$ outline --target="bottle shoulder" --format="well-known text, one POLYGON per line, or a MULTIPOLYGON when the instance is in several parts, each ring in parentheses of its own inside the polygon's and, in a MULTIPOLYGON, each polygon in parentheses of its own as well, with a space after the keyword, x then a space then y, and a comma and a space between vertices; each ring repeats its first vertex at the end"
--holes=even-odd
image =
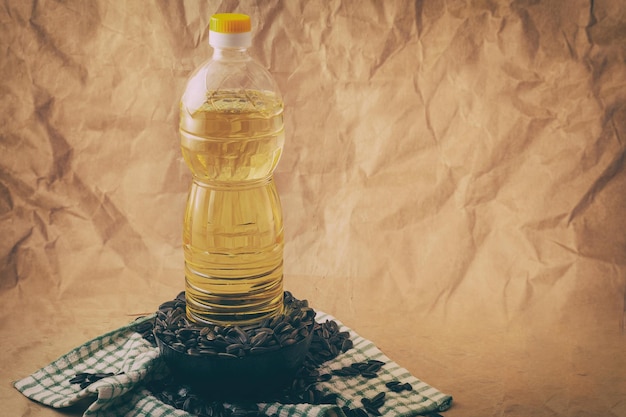
POLYGON ((277 85, 270 72, 257 61, 251 58, 244 61, 229 61, 214 59, 210 59, 196 69, 189 78, 182 99, 182 104, 189 112, 199 108, 205 103, 209 94, 222 91, 254 91, 272 95, 276 100, 283 101, 277 85))

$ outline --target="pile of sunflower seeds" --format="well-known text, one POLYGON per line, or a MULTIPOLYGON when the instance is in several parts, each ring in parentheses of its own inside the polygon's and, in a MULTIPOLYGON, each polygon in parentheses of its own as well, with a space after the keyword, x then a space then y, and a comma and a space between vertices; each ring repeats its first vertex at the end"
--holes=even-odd
MULTIPOLYGON (((146 321, 133 328, 156 347, 154 333, 168 344, 187 354, 230 356, 254 355, 258 348, 273 350, 299 341, 311 335, 311 344, 302 366, 288 387, 276 395, 275 401, 286 403, 336 404, 338 395, 334 393, 325 393, 315 385, 319 382, 328 381, 334 376, 330 373, 320 374, 319 365, 354 347, 348 331, 342 331, 334 320, 315 322, 315 311, 309 307, 306 300, 298 300, 290 292, 285 292, 285 312, 283 316, 267 320, 255 328, 243 329, 236 326, 210 326, 196 327, 186 319, 184 293, 179 294, 175 299, 164 303, 160 306, 154 323, 146 321)), ((194 391, 192 386, 180 383, 170 377, 149 381, 147 388, 159 400, 174 407, 202 417, 250 417, 265 416, 257 410, 256 404, 235 404, 226 409, 221 401, 206 397, 194 391)))
MULTIPOLYGON (((318 340, 328 334, 327 342, 333 335, 334 344, 318 344, 315 349, 310 350, 305 359, 303 365, 294 378, 290 386, 284 389, 273 398, 267 400, 288 404, 302 403, 317 404, 336 404, 338 395, 334 393, 327 393, 318 388, 316 383, 330 380, 334 376, 329 373, 320 373, 318 368, 322 358, 335 358, 327 346, 341 346, 344 336, 339 336, 331 330, 335 327, 329 322, 315 323, 313 337, 318 340)), ((147 388, 156 398, 169 405, 202 417, 266 417, 263 413, 259 412, 256 404, 231 404, 230 408, 225 408, 222 402, 213 398, 208 398, 196 392, 192 386, 178 383, 173 378, 165 378, 148 382, 147 388)))

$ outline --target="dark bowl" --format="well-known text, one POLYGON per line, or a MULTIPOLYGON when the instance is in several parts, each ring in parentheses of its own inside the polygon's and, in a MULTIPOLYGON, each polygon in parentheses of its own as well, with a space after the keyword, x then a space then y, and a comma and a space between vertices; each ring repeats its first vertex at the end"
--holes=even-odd
POLYGON ((194 355, 176 350, 164 341, 155 332, 155 338, 161 354, 173 377, 182 383, 188 384, 201 394, 232 400, 243 399, 249 400, 262 399, 277 393, 292 382, 297 372, 301 367, 310 347, 314 324, 312 324, 308 336, 291 345, 279 347, 275 350, 254 354, 248 354, 241 357, 231 357, 203 354, 194 355))

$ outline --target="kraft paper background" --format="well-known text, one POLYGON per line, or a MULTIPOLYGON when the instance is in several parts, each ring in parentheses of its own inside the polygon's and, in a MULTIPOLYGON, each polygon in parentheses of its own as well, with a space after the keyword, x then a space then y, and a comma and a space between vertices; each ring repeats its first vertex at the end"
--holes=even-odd
MULTIPOLYGON (((178 104, 188 74, 212 53, 207 41, 209 16, 218 11, 242 11, 253 17, 253 55, 273 73, 286 101, 286 146, 275 176, 282 202, 285 225, 285 288, 344 322, 422 380, 455 397, 447 416, 626 416, 626 336, 623 317, 626 288, 626 3, 616 0, 492 1, 320 1, 3 1, 0 8, 0 402, 3 416, 52 416, 64 414, 26 400, 11 384, 85 341, 152 311, 183 289, 182 217, 190 176, 179 151, 178 104)), ((63 413, 81 415, 80 407, 63 413)))

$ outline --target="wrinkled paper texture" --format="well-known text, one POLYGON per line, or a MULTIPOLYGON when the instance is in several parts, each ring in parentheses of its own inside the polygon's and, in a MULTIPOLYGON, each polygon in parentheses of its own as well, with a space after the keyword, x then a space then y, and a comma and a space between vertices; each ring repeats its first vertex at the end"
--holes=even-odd
POLYGON ((419 378, 456 398, 446 416, 626 416, 626 367, 624 321, 626 266, 626 6, 619 0, 494 1, 188 1, 5 1, 0 8, 0 219, 1 375, 0 402, 10 416, 58 414, 20 396, 11 384, 87 340, 149 312, 184 288, 181 228, 190 174, 181 157, 177 132, 178 104, 188 74, 212 54, 207 42, 208 20, 214 12, 235 11, 249 14, 253 21, 253 55, 274 74, 286 104, 286 145, 275 178, 282 202, 285 227, 285 288, 346 323, 419 378))

